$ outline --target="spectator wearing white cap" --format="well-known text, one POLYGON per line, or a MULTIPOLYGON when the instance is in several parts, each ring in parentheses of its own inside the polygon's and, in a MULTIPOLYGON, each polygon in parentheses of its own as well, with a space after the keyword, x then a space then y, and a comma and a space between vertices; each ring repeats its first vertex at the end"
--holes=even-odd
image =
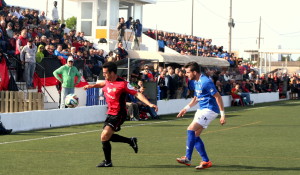
POLYGON ((72 56, 69 56, 66 64, 62 66, 53 72, 53 75, 62 83, 61 98, 60 105, 60 109, 65 108, 65 97, 69 94, 73 94, 74 92, 74 87, 80 82, 81 76, 81 75, 78 70, 74 65, 73 67, 74 60, 72 56), (75 77, 76 76, 77 76, 77 80, 76 83, 74 83, 75 77), (61 74, 62 78, 58 75, 61 74))

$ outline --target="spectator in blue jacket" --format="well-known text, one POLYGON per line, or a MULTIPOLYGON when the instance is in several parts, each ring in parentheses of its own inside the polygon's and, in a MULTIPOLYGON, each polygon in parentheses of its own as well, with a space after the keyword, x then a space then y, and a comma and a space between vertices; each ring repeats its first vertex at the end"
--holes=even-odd
POLYGON ((132 46, 132 50, 139 50, 139 48, 142 32, 142 24, 141 24, 139 19, 137 19, 133 24, 134 37, 132 46))
POLYGON ((166 45, 165 41, 164 41, 162 36, 159 36, 158 39, 158 51, 163 52, 164 52, 165 47, 166 45))
POLYGON ((130 29, 132 19, 134 18, 130 17, 129 18, 125 23, 127 29, 130 29))

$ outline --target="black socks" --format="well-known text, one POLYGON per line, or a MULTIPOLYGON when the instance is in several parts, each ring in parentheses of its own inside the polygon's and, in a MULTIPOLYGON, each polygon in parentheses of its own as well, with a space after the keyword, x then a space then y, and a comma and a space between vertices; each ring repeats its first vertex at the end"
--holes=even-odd
POLYGON ((110 141, 115 142, 120 142, 127 143, 131 145, 132 143, 131 139, 129 138, 124 137, 117 134, 113 134, 110 139, 109 141, 102 141, 102 143, 103 147, 102 147, 104 154, 106 162, 107 163, 111 163, 111 146, 110 141))
POLYGON ((121 136, 117 134, 113 134, 110 139, 110 141, 115 142, 121 142, 131 144, 131 139, 126 137, 121 136))
POLYGON ((107 163, 111 163, 111 145, 109 141, 102 141, 102 143, 103 147, 102 147, 104 154, 106 162, 107 163))

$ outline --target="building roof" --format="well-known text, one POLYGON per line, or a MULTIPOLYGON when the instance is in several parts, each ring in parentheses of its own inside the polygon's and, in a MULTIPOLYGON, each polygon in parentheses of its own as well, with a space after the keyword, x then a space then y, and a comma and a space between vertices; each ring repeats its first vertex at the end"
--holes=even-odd
POLYGON ((194 61, 201 65, 206 66, 229 67, 229 62, 224 59, 220 58, 209 57, 193 56, 176 54, 164 53, 160 52, 142 51, 135 51, 129 50, 128 53, 129 54, 128 57, 131 58, 138 59, 157 60, 160 62, 171 63, 185 64, 189 62, 194 61))
POLYGON ((257 52, 263 53, 278 54, 300 54, 300 50, 286 49, 261 49, 257 52))
MULTIPOLYGON (((136 3, 135 2, 137 3, 148 4, 154 4, 158 1, 156 0, 125 0, 132 3, 136 3)), ((71 1, 75 1, 76 2, 80 0, 68 0, 71 1)))

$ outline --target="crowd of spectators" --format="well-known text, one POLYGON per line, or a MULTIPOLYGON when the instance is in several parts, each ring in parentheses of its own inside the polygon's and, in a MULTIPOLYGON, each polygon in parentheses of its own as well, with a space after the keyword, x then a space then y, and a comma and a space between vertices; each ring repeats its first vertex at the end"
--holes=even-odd
MULTIPOLYGON (((300 76, 295 73, 289 76, 288 74, 284 73, 273 73, 263 74, 259 75, 256 69, 245 63, 241 63, 238 67, 239 74, 234 74, 227 69, 215 68, 205 68, 205 74, 211 78, 216 86, 219 93, 223 96, 227 95, 231 95, 234 93, 233 90, 238 83, 238 91, 248 98, 249 94, 254 93, 279 92, 281 98, 286 98, 288 90, 299 95, 297 96, 300 97, 300 76)), ((139 68, 134 71, 131 77, 131 82, 134 86, 138 86, 138 81, 147 82, 157 82, 158 87, 160 92, 159 97, 161 99, 174 99, 187 98, 192 97, 194 93, 191 89, 192 84, 185 75, 185 71, 184 67, 179 66, 175 67, 169 66, 165 68, 159 66, 157 70, 154 70, 152 66, 145 64, 141 72, 139 68)), ((248 102, 251 104, 251 100, 249 98, 248 102)))
POLYGON ((20 58, 20 53, 29 40, 33 40, 34 45, 38 48, 35 57, 36 63, 41 63, 44 58, 60 59, 61 64, 65 64, 68 56, 73 56, 74 60, 74 65, 83 75, 86 80, 91 81, 95 81, 100 73, 102 65, 105 61, 116 61, 128 56, 127 52, 123 47, 121 42, 113 53, 113 50, 106 55, 104 55, 104 50, 95 48, 93 43, 86 39, 83 32, 78 32, 74 30, 67 29, 65 24, 60 24, 57 19, 50 19, 46 17, 44 11, 39 12, 39 11, 32 9, 21 9, 20 7, 6 6, 0 11, 0 50, 11 57, 16 58, 17 62, 14 64, 17 71, 16 75, 17 81, 23 81, 27 78, 24 77, 24 65, 22 65, 22 58, 20 58))
POLYGON ((226 52, 228 51, 223 50, 223 46, 219 46, 215 45, 212 44, 212 39, 207 39, 199 37, 189 35, 173 33, 162 31, 149 29, 144 33, 148 36, 158 41, 158 51, 164 52, 164 50, 165 46, 166 46, 174 50, 183 55, 191 55, 195 56, 212 57, 223 58, 227 60, 230 64, 230 67, 237 67, 238 58, 234 57, 233 53, 230 54, 226 52))
MULTIPOLYGON (((117 61, 125 58, 129 55, 124 48, 122 42, 119 43, 117 48, 105 55, 103 50, 94 48, 94 43, 85 39, 84 32, 78 32, 75 30, 68 30, 64 24, 60 24, 57 20, 49 20, 44 13, 33 9, 21 9, 20 7, 8 6, 4 6, 0 13, 0 49, 10 55, 14 56, 20 60, 20 52, 28 40, 32 39, 37 48, 36 58, 36 62, 39 63, 45 58, 52 58, 60 60, 64 65, 68 56, 73 56, 74 60, 74 64, 88 81, 96 80, 100 73, 102 64, 107 61, 117 61)), ((276 74, 258 75, 250 64, 244 63, 242 59, 237 58, 223 50, 222 46, 212 45, 212 40, 198 37, 159 31, 153 31, 149 29, 146 33, 149 37, 163 41, 162 43, 182 54, 224 58, 230 63, 230 67, 236 71, 228 71, 214 68, 212 69, 207 69, 207 73, 214 81, 221 95, 230 95, 235 83, 238 83, 243 91, 251 93, 271 92, 280 91, 284 97, 284 92, 290 89, 294 92, 300 92, 299 87, 299 76, 294 75, 290 78, 285 74, 276 74)), ((156 70, 146 64, 142 71, 138 67, 133 74, 138 76, 133 78, 138 78, 143 81, 156 81, 160 89, 160 99, 167 99, 186 98, 192 96, 193 92, 189 92, 190 83, 185 76, 185 69, 179 66, 175 67, 170 66, 166 68, 160 67, 156 70)), ((18 71, 18 81, 22 80, 23 76, 22 65, 17 65, 18 71)), ((159 51, 164 51, 162 47, 159 51)))

